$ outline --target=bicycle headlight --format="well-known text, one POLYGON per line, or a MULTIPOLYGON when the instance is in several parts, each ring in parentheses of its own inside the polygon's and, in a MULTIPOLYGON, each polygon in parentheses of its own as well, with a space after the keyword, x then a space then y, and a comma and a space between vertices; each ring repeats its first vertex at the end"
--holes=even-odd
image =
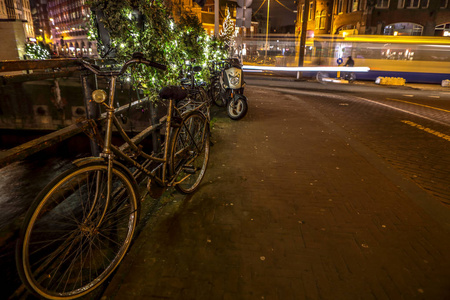
POLYGON ((99 89, 92 92, 92 100, 97 103, 100 104, 104 102, 107 98, 107 93, 103 90, 99 89))

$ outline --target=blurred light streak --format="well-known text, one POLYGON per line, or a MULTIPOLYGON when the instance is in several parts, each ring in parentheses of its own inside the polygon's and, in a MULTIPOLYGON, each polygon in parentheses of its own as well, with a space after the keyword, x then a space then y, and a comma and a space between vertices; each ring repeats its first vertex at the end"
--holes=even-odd
POLYGON ((244 65, 243 68, 245 70, 254 70, 277 71, 284 71, 303 72, 307 71, 320 72, 318 71, 327 72, 347 71, 350 72, 367 72, 371 69, 368 67, 335 67, 331 66, 313 67, 282 67, 262 66, 244 65))

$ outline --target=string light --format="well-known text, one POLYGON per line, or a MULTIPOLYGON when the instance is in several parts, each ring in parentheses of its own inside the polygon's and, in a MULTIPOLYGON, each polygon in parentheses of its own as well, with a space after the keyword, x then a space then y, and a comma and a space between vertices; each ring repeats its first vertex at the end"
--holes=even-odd
POLYGON ((210 70, 206 68, 208 61, 213 56, 217 59, 225 58, 226 52, 221 41, 209 37, 195 15, 191 15, 187 12, 183 12, 182 16, 175 21, 170 15, 170 11, 161 9, 163 0, 154 0, 152 5, 148 7, 148 0, 137 0, 133 2, 135 6, 131 9, 129 1, 120 1, 111 6, 109 0, 93 0, 93 9, 100 8, 106 17, 99 20, 92 16, 89 28, 89 39, 98 41, 98 47, 103 57, 114 50, 115 57, 119 62, 128 60, 133 52, 142 52, 146 58, 169 66, 165 73, 150 67, 142 66, 134 69, 130 75, 134 85, 146 86, 144 92, 152 99, 156 100, 159 89, 164 86, 174 84, 179 84, 179 70, 184 66, 185 60, 196 59, 195 65, 205 66, 199 75, 202 79, 206 79, 210 70), (102 22, 109 32, 110 45, 103 45, 97 30, 98 26, 97 22, 102 22), (136 22, 140 19, 139 13, 143 14, 144 24, 136 22), (145 7, 145 10, 136 11, 136 7, 145 7))

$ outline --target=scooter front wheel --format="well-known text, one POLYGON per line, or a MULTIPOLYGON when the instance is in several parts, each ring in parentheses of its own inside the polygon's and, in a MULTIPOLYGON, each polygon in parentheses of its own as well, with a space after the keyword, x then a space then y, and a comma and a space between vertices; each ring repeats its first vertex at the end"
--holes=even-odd
POLYGON ((227 113, 229 117, 233 120, 239 120, 243 118, 247 113, 248 110, 247 99, 244 95, 236 94, 236 96, 228 102, 227 107, 227 113))

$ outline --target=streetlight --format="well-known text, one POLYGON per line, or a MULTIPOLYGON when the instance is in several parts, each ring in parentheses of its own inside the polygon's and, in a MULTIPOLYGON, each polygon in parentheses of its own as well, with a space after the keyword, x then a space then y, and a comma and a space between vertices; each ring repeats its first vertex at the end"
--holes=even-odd
POLYGON ((267 50, 269 46, 268 45, 268 38, 269 22, 269 16, 270 4, 270 0, 268 0, 267 15, 267 20, 266 31, 266 35, 265 52, 265 61, 267 58, 267 50))

